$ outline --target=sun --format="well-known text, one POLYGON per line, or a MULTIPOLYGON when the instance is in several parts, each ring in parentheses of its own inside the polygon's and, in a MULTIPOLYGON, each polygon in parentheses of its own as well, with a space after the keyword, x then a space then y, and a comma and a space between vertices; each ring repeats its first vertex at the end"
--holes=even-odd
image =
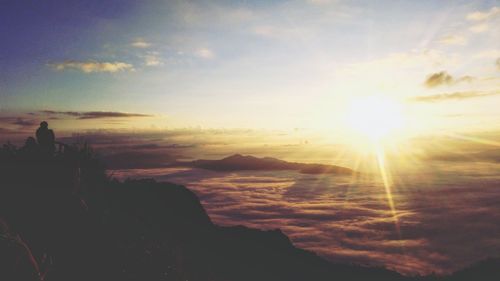
POLYGON ((368 96, 366 97, 358 98, 352 100, 347 109, 347 113, 346 120, 348 127, 358 134, 370 139, 372 141, 380 141, 404 126, 404 116, 402 110, 401 104, 393 100, 384 97, 374 96, 368 96))

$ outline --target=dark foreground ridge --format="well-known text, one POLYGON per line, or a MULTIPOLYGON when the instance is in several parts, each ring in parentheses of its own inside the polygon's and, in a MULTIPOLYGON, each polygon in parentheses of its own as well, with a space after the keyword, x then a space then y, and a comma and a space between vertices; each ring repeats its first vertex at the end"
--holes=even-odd
POLYGON ((448 277, 404 277, 395 272, 384 269, 330 263, 311 252, 296 248, 280 230, 262 231, 241 226, 221 227, 212 223, 195 194, 182 186, 145 179, 141 180, 119 182, 107 177, 103 167, 88 146, 72 146, 50 156, 33 149, 29 151, 7 145, 0 149, 0 280, 19 281, 111 281, 210 280, 270 280, 296 281, 319 280, 384 280, 498 280, 500 260, 489 260, 448 277))
POLYGON ((289 170, 297 171, 306 174, 351 174, 356 173, 352 170, 344 167, 332 165, 303 163, 289 162, 274 158, 268 157, 260 158, 252 156, 245 156, 238 154, 233 155, 219 160, 197 160, 189 162, 177 162, 173 165, 192 167, 218 171, 236 171, 253 170, 266 171, 289 170))

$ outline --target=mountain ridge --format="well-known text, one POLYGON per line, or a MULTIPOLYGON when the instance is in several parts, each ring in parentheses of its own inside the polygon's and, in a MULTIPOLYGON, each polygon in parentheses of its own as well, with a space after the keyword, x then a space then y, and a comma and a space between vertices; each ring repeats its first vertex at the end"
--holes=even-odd
POLYGON ((171 165, 174 166, 191 167, 217 171, 243 171, 247 170, 262 171, 267 171, 290 170, 306 174, 330 174, 349 175, 357 172, 349 168, 333 165, 309 163, 290 162, 271 157, 265 157, 261 158, 249 155, 233 154, 233 155, 217 160, 210 160, 202 159, 191 161, 176 161, 171 165))

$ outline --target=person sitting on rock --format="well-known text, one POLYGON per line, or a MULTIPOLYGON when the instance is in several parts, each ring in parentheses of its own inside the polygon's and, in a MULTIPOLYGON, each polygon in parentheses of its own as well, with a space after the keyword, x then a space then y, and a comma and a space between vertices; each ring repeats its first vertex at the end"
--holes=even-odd
POLYGON ((37 141, 39 145, 41 151, 50 155, 53 155, 55 151, 55 136, 54 131, 48 128, 48 122, 44 121, 40 123, 40 127, 37 129, 36 134, 37 141))

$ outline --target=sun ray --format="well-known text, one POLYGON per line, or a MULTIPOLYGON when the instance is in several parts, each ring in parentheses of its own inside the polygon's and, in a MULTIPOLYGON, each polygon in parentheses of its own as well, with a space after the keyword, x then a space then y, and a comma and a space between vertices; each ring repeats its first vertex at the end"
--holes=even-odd
POLYGON ((395 223, 398 234, 400 233, 399 222, 397 216, 397 211, 394 202, 392 194, 391 185, 392 184, 388 174, 387 168, 385 162, 385 157, 383 149, 379 144, 376 144, 375 147, 377 161, 380 174, 385 190, 386 196, 391 212, 393 218, 395 223))

